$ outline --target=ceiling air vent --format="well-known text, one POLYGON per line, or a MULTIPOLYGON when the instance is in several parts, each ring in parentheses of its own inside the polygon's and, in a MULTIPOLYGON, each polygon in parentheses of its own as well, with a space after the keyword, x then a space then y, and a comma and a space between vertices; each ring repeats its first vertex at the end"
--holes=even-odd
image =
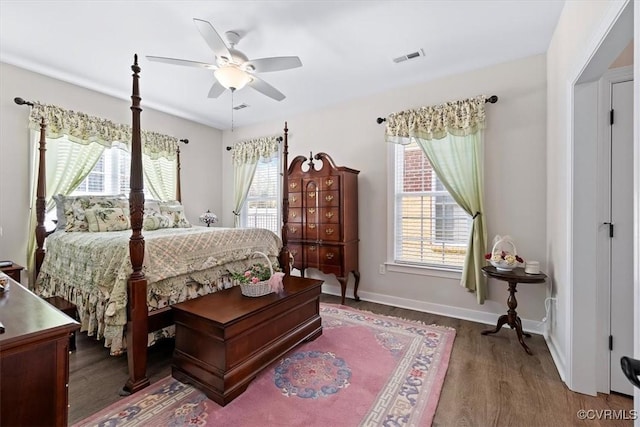
POLYGON ((419 49, 418 51, 407 54, 393 59, 393 62, 398 63, 417 58, 422 56, 426 56, 423 49, 419 49))
POLYGON ((249 107, 249 105, 243 103, 243 104, 238 105, 232 108, 235 110, 239 110, 249 107))

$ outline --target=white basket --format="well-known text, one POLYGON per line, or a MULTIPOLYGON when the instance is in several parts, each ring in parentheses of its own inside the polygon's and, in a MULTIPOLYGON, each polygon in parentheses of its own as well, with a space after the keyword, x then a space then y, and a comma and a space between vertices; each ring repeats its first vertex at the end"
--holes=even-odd
MULTIPOLYGON (((491 252, 492 258, 494 254, 499 253, 503 250, 511 255, 516 256, 517 254, 516 248, 510 236, 502 236, 497 235, 494 239, 494 244, 491 252), (505 246, 510 246, 510 248, 506 248, 505 246)), ((512 264, 508 264, 505 260, 495 261, 491 258, 489 261, 497 270, 502 271, 511 271, 518 266, 517 260, 512 264)))
MULTIPOLYGON (((264 280, 254 284, 252 283, 241 283, 240 286, 242 295, 252 297, 258 297, 263 296, 269 294, 273 292, 267 280, 264 280)), ((253 254, 258 254, 266 259, 272 276, 274 273, 271 261, 269 259, 264 253, 257 251, 253 254)))

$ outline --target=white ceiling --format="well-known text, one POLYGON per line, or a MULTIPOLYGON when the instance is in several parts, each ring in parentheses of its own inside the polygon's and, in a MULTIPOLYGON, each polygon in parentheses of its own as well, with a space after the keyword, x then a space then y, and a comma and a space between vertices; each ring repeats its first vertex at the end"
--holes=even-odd
MULTIPOLYGON (((203 62, 215 62, 213 54, 193 23, 193 17, 210 21, 221 35, 232 29, 243 36, 236 48, 252 59, 274 56, 299 55, 303 68, 260 74, 262 78, 285 94, 287 99, 277 102, 247 87, 234 93, 233 105, 244 103, 251 107, 233 113, 234 127, 289 117, 298 113, 456 73, 546 52, 565 0, 323 1, 319 0, 259 1, 66 1, 0 0, 0 61, 8 63, 124 99, 130 99, 131 66, 134 52, 140 57, 142 105, 222 129, 231 128, 231 92, 227 91, 217 99, 206 98, 214 79, 213 71, 151 62, 144 55, 164 56, 203 62), (427 56, 397 64, 391 59, 423 48, 427 56)), ((56 99, 35 99, 41 102, 55 104, 56 99)))

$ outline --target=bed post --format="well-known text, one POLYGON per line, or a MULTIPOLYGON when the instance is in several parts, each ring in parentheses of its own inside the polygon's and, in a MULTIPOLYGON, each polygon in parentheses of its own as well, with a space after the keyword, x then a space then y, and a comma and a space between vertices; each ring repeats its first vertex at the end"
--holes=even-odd
POLYGON ((142 110, 140 106, 139 83, 138 85, 140 69, 136 54, 131 69, 133 70, 132 111, 132 135, 131 148, 130 195, 129 200, 132 234, 129 243, 129 250, 133 271, 127 283, 127 292, 128 296, 126 337, 129 377, 124 387, 124 393, 133 393, 149 385, 150 381, 146 376, 147 354, 148 315, 147 300, 147 281, 142 270, 145 245, 142 233, 144 205, 141 134, 140 125, 140 114, 142 110))
POLYGON ((44 242, 48 234, 44 225, 46 206, 46 131, 47 124, 44 117, 41 117, 40 126, 39 156, 38 176, 36 194, 36 219, 37 223, 35 231, 36 241, 37 247, 35 251, 35 274, 32 276, 34 280, 38 275, 45 255, 44 242))
POLYGON ((177 158, 176 173, 177 173, 176 180, 176 200, 180 202, 181 202, 181 171, 180 150, 180 146, 179 146, 181 139, 178 143, 176 153, 177 158))
POLYGON ((287 245, 287 228, 289 212, 288 181, 288 133, 287 122, 285 122, 284 132, 282 173, 283 175, 283 183, 282 220, 283 222, 281 236, 283 245, 279 257, 282 270, 286 275, 290 274, 290 254, 287 245))

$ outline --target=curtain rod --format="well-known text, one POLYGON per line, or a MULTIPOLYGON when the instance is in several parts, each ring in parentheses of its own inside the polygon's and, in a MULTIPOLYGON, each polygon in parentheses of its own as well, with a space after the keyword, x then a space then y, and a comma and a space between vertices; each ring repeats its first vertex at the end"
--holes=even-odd
MULTIPOLYGON (((29 101, 27 101, 20 97, 16 97, 15 99, 14 97, 14 102, 19 105, 27 105, 31 107, 35 106, 34 105, 34 103, 29 101)), ((186 139, 179 139, 179 142, 184 142, 182 143, 188 144, 189 142, 189 140, 185 138, 186 139)))
POLYGON ((34 103, 29 101, 27 101, 20 97, 16 97, 15 99, 14 97, 14 102, 19 105, 27 105, 31 107, 35 106, 34 105, 34 103))
MULTIPOLYGON (((283 141, 283 137, 279 136, 281 137, 277 137, 276 139, 278 142, 282 142, 283 141)), ((234 148, 231 146, 227 146, 226 149, 228 151, 232 150, 234 148)))
MULTIPOLYGON (((497 103, 498 99, 498 96, 494 95, 491 96, 485 99, 485 102, 488 103, 497 103)), ((379 125, 380 124, 386 121, 386 118, 377 117, 376 121, 379 125)))

